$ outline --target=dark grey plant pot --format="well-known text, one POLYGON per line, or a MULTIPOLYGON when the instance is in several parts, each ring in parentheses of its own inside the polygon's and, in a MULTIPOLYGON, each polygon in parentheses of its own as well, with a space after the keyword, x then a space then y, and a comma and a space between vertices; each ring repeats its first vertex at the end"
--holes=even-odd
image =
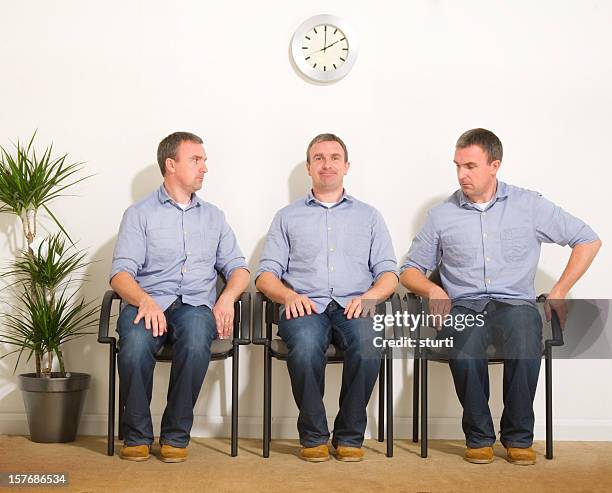
POLYGON ((70 373, 69 377, 60 378, 58 373, 53 373, 53 378, 45 378, 37 377, 35 373, 19 374, 19 385, 22 392, 32 441, 42 443, 70 442, 75 440, 87 390, 90 382, 90 375, 83 373, 70 373))

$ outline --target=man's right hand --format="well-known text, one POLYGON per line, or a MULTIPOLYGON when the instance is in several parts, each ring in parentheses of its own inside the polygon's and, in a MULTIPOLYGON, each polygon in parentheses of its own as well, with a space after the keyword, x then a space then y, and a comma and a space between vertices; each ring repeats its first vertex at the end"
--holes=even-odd
POLYGON ((446 316, 450 313, 451 307, 451 301, 446 292, 440 287, 436 285, 428 294, 429 306, 429 311, 431 315, 435 317, 434 321, 441 319, 441 324, 434 323, 434 326, 438 331, 442 329, 442 325, 446 316))
POLYGON ((138 306, 138 313, 134 320, 134 324, 138 324, 143 318, 145 323, 145 329, 153 331, 153 336, 155 337, 160 336, 167 332, 167 326, 165 316, 163 311, 157 303, 150 296, 146 295, 140 302, 138 306))
POLYGON ((306 296, 293 292, 292 292, 284 299, 285 311, 285 315, 287 319, 296 318, 306 315, 311 315, 312 313, 316 313, 316 304, 306 296))

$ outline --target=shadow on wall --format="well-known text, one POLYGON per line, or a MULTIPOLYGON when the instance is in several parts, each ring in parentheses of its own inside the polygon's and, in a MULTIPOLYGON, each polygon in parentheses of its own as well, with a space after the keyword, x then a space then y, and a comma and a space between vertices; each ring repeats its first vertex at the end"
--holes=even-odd
MULTIPOLYGON (((107 403, 107 382, 108 354, 107 347, 97 343, 95 334, 66 346, 65 356, 68 367, 76 370, 89 372, 93 375, 84 413, 92 412, 97 413, 101 409, 106 409, 107 403)), ((100 304, 104 294, 110 287, 108 278, 111 266, 113 252, 121 219, 119 216, 112 234, 95 252, 90 252, 90 258, 95 261, 87 268, 85 273, 87 281, 82 284, 83 295, 88 299, 96 299, 100 304)), ((132 182, 131 195, 132 203, 139 201, 147 195, 158 188, 161 183, 161 175, 157 164, 150 164, 140 171, 134 178, 132 182)), ((114 317, 110 322, 114 331, 115 320, 114 317)))

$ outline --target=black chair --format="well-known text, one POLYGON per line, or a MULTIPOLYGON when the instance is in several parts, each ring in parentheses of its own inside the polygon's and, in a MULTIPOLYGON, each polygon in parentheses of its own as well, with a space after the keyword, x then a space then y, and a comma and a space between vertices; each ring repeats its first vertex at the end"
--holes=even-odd
MULTIPOLYGON (((279 360, 286 361, 288 356, 288 348, 282 340, 273 336, 273 325, 278 325, 280 318, 280 305, 273 302, 260 292, 256 292, 253 310, 253 331, 251 339, 253 344, 264 345, 264 414, 263 437, 263 456, 268 459, 271 439, 271 398, 272 358, 279 360), (261 332, 265 325, 265 333, 261 332)), ((385 423, 385 385, 386 383, 387 435, 387 457, 393 457, 393 393, 392 356, 389 350, 385 350, 381 359, 379 374, 379 399, 378 442, 384 441, 385 423)), ((386 303, 390 301, 393 313, 401 311, 401 303, 398 295, 394 294, 385 302, 376 305, 376 313, 387 314, 386 303)), ((332 343, 328 348, 326 353, 327 363, 343 363, 344 357, 342 350, 332 343)))
MULTIPOLYGON (((418 443, 419 413, 419 373, 420 375, 420 406, 421 428, 421 457, 426 458, 428 453, 428 431, 427 426, 428 404, 428 360, 448 364, 449 357, 447 352, 426 348, 421 348, 415 347, 413 374, 413 441, 418 443)), ((552 416, 552 347, 564 345, 563 335, 557 314, 553 311, 551 323, 552 337, 544 340, 543 349, 543 356, 545 360, 546 428, 546 459, 553 459, 552 416)), ((409 292, 404 297, 408 313, 428 313, 428 304, 426 300, 409 292)), ((441 280, 437 269, 428 277, 431 281, 441 286, 441 280)), ((503 364, 503 359, 493 355, 488 359, 488 364, 503 364)), ((416 327, 415 334, 415 339, 420 340, 422 336, 422 331, 425 327, 416 327)), ((546 295, 542 294, 536 299, 540 304, 546 300, 546 295)))
MULTIPOLYGON (((238 431, 238 387, 239 365, 239 346, 250 344, 250 312, 251 296, 246 291, 234 305, 235 313, 233 328, 233 338, 223 340, 215 339, 211 346, 211 361, 232 358, 232 400, 231 423, 231 457, 237 456, 238 431)), ((111 289, 105 293, 101 307, 99 326, 98 343, 109 344, 109 377, 107 454, 110 456, 114 455, 114 427, 115 405, 115 383, 117 356, 120 350, 117 345, 117 338, 109 335, 109 326, 112 304, 114 300, 121 300, 118 294, 111 289)), ((171 344, 165 344, 158 352, 155 357, 157 361, 166 362, 171 362, 173 351, 171 344)), ((123 440, 122 419, 124 404, 120 398, 118 419, 119 423, 118 438, 123 440)))

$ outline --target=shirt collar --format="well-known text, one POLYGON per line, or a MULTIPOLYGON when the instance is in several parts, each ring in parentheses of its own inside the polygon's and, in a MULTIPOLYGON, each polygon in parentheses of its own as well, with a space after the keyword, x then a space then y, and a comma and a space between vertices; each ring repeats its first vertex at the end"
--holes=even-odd
MULTIPOLYGON (((315 198, 313 193, 311 188, 311 190, 309 190, 308 194, 305 200, 306 205, 317 204, 322 204, 319 200, 315 198)), ((345 201, 350 202, 354 201, 353 200, 352 196, 346 194, 346 190, 344 189, 343 188, 343 193, 340 199, 335 205, 334 207, 345 201)))
MULTIPOLYGON (((158 198, 161 204, 169 203, 178 207, 178 206, 174 200, 169 196, 166 190, 164 185, 162 184, 159 188, 157 192, 158 198)), ((192 193, 189 205, 187 207, 185 210, 187 210, 193 207, 201 205, 202 201, 196 194, 192 193)))
MULTIPOLYGON (((493 205, 496 201, 501 200, 507 198, 508 194, 508 189, 507 184, 498 180, 497 183, 496 192, 492 200, 490 205, 493 205)), ((464 193, 460 188, 458 194, 459 205, 462 207, 471 203, 464 193)))

